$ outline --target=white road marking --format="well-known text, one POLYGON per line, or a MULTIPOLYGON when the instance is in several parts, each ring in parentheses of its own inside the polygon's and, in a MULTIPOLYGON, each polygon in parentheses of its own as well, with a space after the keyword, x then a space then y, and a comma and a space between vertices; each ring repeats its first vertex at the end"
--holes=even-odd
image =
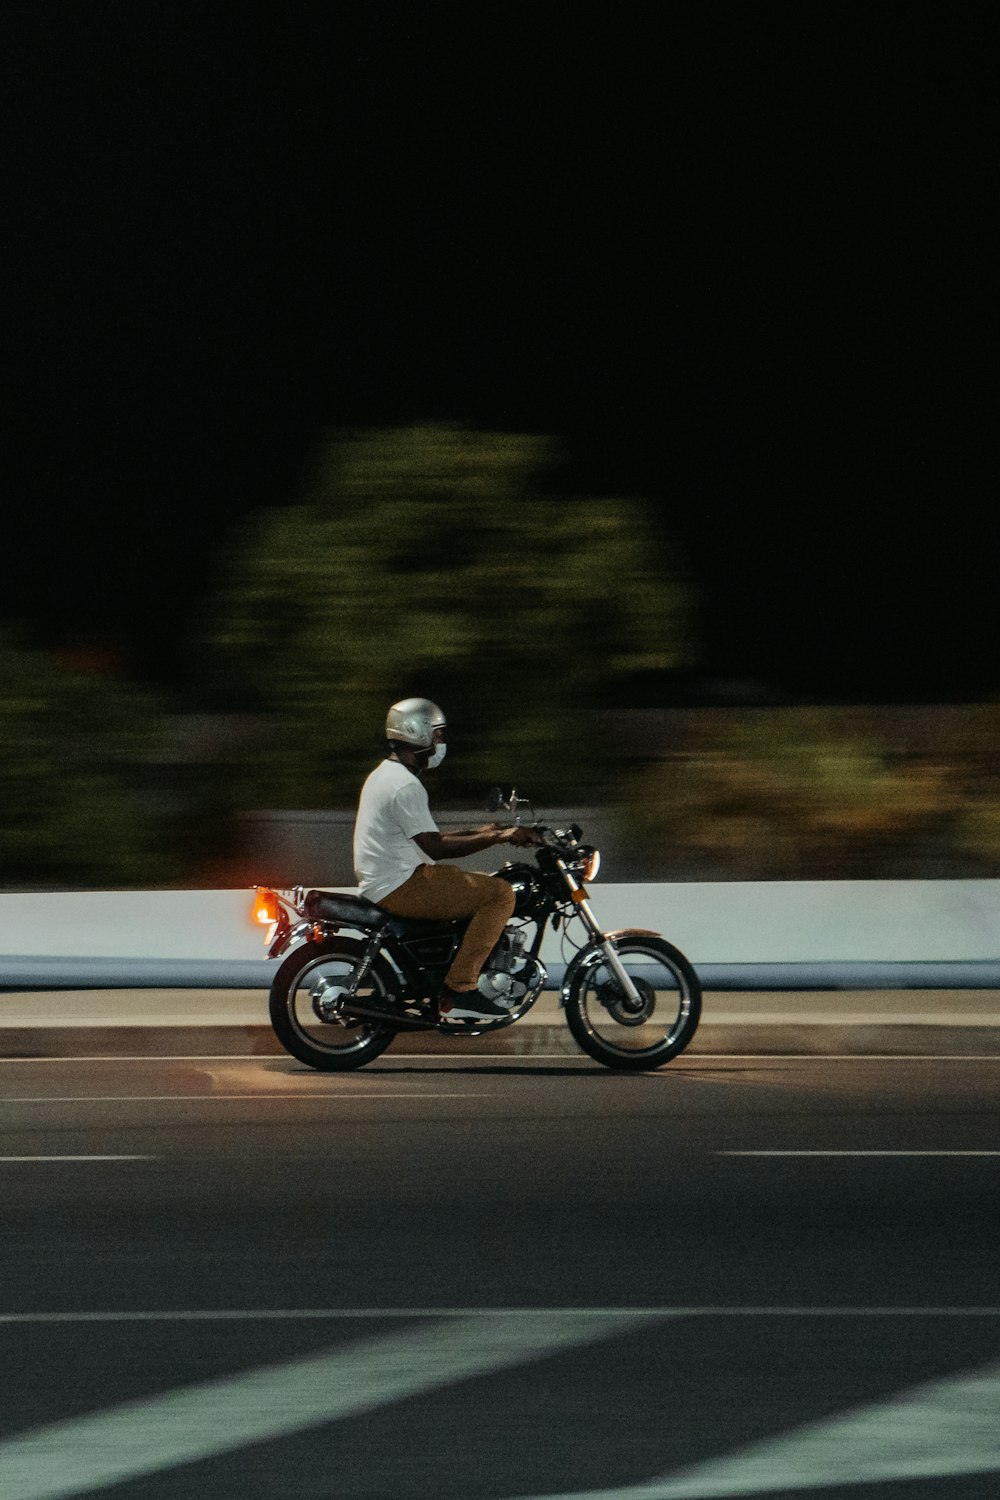
MULTIPOLYGON (((680 1073, 691 1062, 744 1062, 751 1069, 761 1062, 785 1062, 798 1068, 802 1064, 826 1065, 830 1062, 1000 1062, 1000 1052, 686 1052, 653 1073, 638 1074, 646 1079, 669 1079, 671 1073, 680 1073)), ((532 1058, 524 1057, 516 1061, 531 1062, 532 1058)))
POLYGON ((922 1385, 893 1398, 750 1445, 730 1455, 643 1484, 618 1488, 519 1498, 523 1500, 715 1500, 772 1493, 994 1472, 1000 1469, 1000 1363, 973 1372, 922 1385))
POLYGON ((1000 1157, 1000 1150, 803 1150, 768 1150, 738 1150, 716 1151, 716 1155, 730 1157, 783 1158, 903 1158, 980 1157, 995 1158, 1000 1157))
MULTIPOLYGON (((276 1366, 186 1388, 31 1432, 0 1444, 5 1500, 54 1500, 328 1422, 483 1373, 545 1357, 556 1350, 601 1339, 652 1317, 709 1316, 1000 1316, 1000 1308, 657 1307, 572 1309, 248 1309, 163 1312, 2 1315, 0 1322, 130 1321, 283 1318, 435 1318, 435 1323, 276 1366)), ((708 1500, 874 1482, 1000 1471, 1000 1364, 921 1386, 896 1397, 750 1445, 736 1453, 637 1486, 530 1498, 534 1500, 708 1500)))
POLYGON ((627 1311, 598 1319, 584 1311, 528 1317, 497 1313, 450 1318, 271 1366, 137 1400, 80 1418, 53 1424, 0 1443, 0 1463, 4 1500, 56 1500, 306 1429, 492 1371, 541 1359, 558 1350, 602 1339, 636 1323, 627 1311))
POLYGON ((91 1063, 136 1064, 175 1063, 189 1061, 214 1062, 263 1063, 288 1061, 284 1054, 175 1054, 104 1055, 40 1056, 0 1058, 0 1066, 42 1065, 91 1063))
POLYGON ((157 1159, 148 1155, 135 1155, 107 1154, 105 1155, 8 1155, 0 1156, 0 1163, 75 1162, 143 1161, 157 1159))
MULTIPOLYGON (((211 1052, 167 1052, 163 1053, 145 1053, 137 1058, 116 1054, 110 1055, 64 1058, 0 1058, 0 1068, 60 1064, 72 1064, 76 1062, 141 1062, 150 1066, 180 1062, 241 1062, 259 1067, 277 1064, 290 1064, 287 1053, 211 1052)), ((404 1068, 413 1062, 449 1062, 467 1067, 472 1062, 590 1062, 585 1053, 555 1052, 401 1052, 394 1058, 380 1058, 364 1070, 369 1077, 385 1077, 385 1064, 398 1064, 404 1068)))
POLYGON ((457 1308, 429 1307, 363 1308, 276 1308, 55 1311, 0 1313, 0 1325, 30 1324, 119 1323, 283 1320, 351 1320, 434 1319, 488 1317, 547 1319, 586 1317, 596 1319, 664 1320, 689 1317, 710 1318, 1000 1318, 1000 1306, 690 1306, 678 1305, 637 1307, 457 1308))
POLYGON ((483 1097, 474 1093, 449 1092, 437 1093, 411 1091, 404 1093, 392 1093, 380 1091, 336 1093, 303 1090, 296 1092, 269 1091, 253 1093, 216 1093, 212 1091, 185 1095, 169 1094, 153 1096, 130 1095, 118 1096, 101 1095, 91 1096, 10 1096, 0 1100, 0 1105, 66 1103, 150 1102, 169 1102, 292 1099, 307 1102, 352 1102, 358 1099, 429 1099, 483 1097))
MULTIPOLYGON (((825 1064, 833 1062, 872 1063, 929 1061, 934 1062, 1000 1062, 1000 1052, 989 1054, 936 1054, 924 1052, 917 1054, 859 1053, 855 1054, 791 1053, 766 1054, 753 1052, 719 1053, 687 1051, 665 1070, 638 1077, 667 1077, 689 1064, 705 1061, 779 1062, 789 1064, 825 1064)), ((154 1064, 192 1061, 209 1062, 237 1062, 264 1065, 287 1062, 284 1053, 264 1054, 172 1054, 57 1056, 41 1056, 0 1058, 0 1066, 49 1065, 72 1065, 82 1063, 128 1064, 154 1064)), ((591 1061, 585 1054, 568 1049, 555 1054, 511 1052, 497 1054, 478 1051, 460 1054, 447 1052, 425 1054, 407 1053, 383 1057, 366 1069, 367 1076, 382 1076, 414 1062, 430 1062, 467 1067, 481 1061, 500 1061, 525 1064, 546 1061, 569 1062, 590 1066, 591 1061)), ((593 1062, 594 1076, 606 1076, 606 1071, 593 1062)))
POLYGON ((753 1012, 728 1011, 710 1014, 703 1011, 700 1024, 704 1026, 716 1025, 751 1028, 777 1026, 808 1027, 812 1028, 845 1026, 883 1029, 901 1026, 960 1028, 991 1028, 997 1025, 996 1012, 896 1012, 882 1015, 864 1011, 847 1011, 831 1015, 806 1012, 763 1011, 753 1012))

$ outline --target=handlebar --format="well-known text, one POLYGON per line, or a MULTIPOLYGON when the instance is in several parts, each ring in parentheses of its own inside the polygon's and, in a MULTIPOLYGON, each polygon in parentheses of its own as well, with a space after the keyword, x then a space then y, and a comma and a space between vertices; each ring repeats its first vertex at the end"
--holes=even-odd
POLYGON ((532 827, 539 836, 539 842, 546 847, 557 849, 567 849, 578 845, 582 836, 582 829, 576 824, 570 825, 569 829, 554 829, 536 822, 532 827))
POLYGON ((499 787, 493 787, 486 803, 487 810, 494 813, 502 810, 511 814, 515 827, 530 827, 538 836, 539 844, 552 849, 568 850, 579 844, 582 838, 582 829, 575 823, 571 824, 568 829, 554 829, 537 821, 527 825, 520 824, 520 809, 531 808, 530 799, 518 796, 516 789, 512 789, 508 797, 504 797, 499 787))

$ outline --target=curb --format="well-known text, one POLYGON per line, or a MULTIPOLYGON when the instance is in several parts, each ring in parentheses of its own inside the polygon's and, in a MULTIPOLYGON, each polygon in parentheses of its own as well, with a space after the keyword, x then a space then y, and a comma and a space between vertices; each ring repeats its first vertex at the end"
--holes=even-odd
MULTIPOLYGON (((790 962, 695 963, 704 993, 882 990, 1000 990, 1000 959, 947 961, 790 962)), ((0 954, 0 992, 62 991, 169 988, 230 990, 243 988, 268 990, 277 970, 277 962, 263 959, 195 960, 132 958, 61 958, 0 954)), ((566 972, 564 962, 546 961, 551 988, 557 988, 566 972)))
MULTIPOLYGON (((731 1056, 956 1056, 1000 1058, 1000 1027, 985 1025, 881 1024, 847 1025, 838 1022, 799 1024, 721 1024, 703 1021, 685 1055, 720 1054, 731 1056)), ((287 1056, 268 1025, 124 1025, 108 1026, 23 1026, 0 1028, 0 1059, 48 1058, 230 1056, 287 1056)), ((520 1024, 495 1036, 446 1038, 435 1033, 405 1033, 398 1035, 385 1056, 419 1055, 486 1056, 579 1056, 583 1055, 565 1026, 520 1024)))

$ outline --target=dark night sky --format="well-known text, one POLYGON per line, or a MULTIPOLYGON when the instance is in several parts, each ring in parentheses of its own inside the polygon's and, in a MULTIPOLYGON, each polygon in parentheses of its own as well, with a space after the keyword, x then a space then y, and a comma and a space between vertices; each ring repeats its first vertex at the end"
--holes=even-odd
POLYGON ((995 261, 985 234, 994 190, 988 67, 969 12, 914 31, 914 11, 864 6, 632 5, 581 12, 561 6, 200 6, 134 3, 15 5, 6 11, 4 129, 7 144, 5 320, 9 384, 3 613, 49 644, 109 640, 132 667, 183 682, 197 671, 185 624, 233 527, 250 507, 289 497, 313 435, 324 427, 436 418, 557 434, 578 488, 647 495, 690 558, 704 594, 705 678, 762 680, 789 697, 932 701, 998 693, 993 442, 988 442, 986 349, 995 261))

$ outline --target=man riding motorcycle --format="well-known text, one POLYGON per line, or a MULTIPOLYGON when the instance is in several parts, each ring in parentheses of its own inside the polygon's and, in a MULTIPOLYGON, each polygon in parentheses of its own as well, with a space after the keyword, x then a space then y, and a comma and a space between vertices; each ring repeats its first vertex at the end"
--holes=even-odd
POLYGON ((492 824, 459 831, 440 832, 431 814, 423 773, 440 765, 446 755, 446 720, 441 708, 426 698, 408 698, 389 707, 385 729, 388 753, 362 786, 354 832, 354 871, 362 895, 396 917, 426 919, 468 919, 468 924, 437 1001, 442 1020, 475 1020, 506 1015, 508 1008, 477 991, 480 971, 512 914, 516 895, 508 883, 483 874, 442 866, 436 861, 457 859, 503 843, 523 847, 538 842, 533 830, 492 824))

